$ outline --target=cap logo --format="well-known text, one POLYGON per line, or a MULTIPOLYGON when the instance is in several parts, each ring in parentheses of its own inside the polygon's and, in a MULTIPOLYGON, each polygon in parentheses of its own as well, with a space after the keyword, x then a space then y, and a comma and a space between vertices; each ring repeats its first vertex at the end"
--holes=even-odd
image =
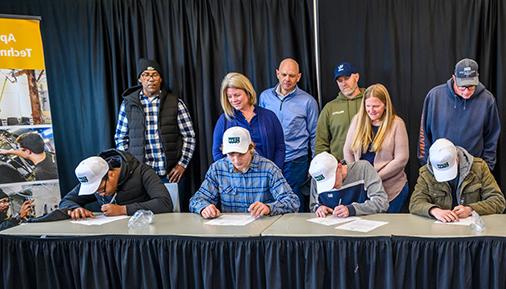
POLYGON ((148 70, 155 70, 155 68, 151 66, 149 66, 145 69, 148 70))
POLYGON ((447 162, 444 163, 436 164, 436 167, 439 169, 444 169, 449 167, 449 163, 447 162))
POLYGON ((85 183, 89 181, 88 180, 86 176, 81 176, 83 177, 78 177, 78 179, 81 183, 85 183))
POLYGON ((229 137, 228 139, 228 143, 231 144, 235 144, 240 143, 240 137, 229 137))
POLYGON ((338 66, 338 71, 343 71, 344 69, 344 65, 342 64, 338 66))
POLYGON ((322 174, 314 177, 316 181, 321 181, 325 179, 325 178, 322 174))

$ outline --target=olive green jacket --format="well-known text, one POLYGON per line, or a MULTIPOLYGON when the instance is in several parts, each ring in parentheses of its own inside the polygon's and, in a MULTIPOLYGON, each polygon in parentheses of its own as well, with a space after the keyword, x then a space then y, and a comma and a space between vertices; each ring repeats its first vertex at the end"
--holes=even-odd
POLYGON ((363 96, 364 89, 360 89, 361 93, 352 99, 349 99, 340 92, 336 98, 325 105, 320 114, 318 121, 316 135, 315 155, 316 155, 322 152, 328 152, 335 156, 339 160, 343 159, 343 150, 346 139, 348 129, 352 119, 359 110, 363 96))
MULTIPOLYGON (((459 161, 459 181, 456 195, 459 201, 456 203, 471 207, 471 208, 481 215, 494 214, 499 214, 503 212, 505 208, 505 199, 494 177, 490 171, 485 161, 479 158, 471 156, 465 149, 457 146, 458 157, 459 161)), ((418 179, 411 197, 409 208, 411 213, 428 217, 432 217, 429 213, 430 209, 437 207, 444 209, 452 209, 452 199, 451 188, 448 182, 437 182, 433 174, 429 161, 427 164, 420 168, 418 179)))

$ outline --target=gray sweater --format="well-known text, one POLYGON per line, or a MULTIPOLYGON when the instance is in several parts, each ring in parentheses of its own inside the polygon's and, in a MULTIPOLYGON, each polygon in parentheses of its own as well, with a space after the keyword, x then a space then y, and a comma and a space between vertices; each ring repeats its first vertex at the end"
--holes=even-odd
POLYGON ((347 206, 350 212, 350 216, 357 215, 364 215, 385 212, 388 208, 388 197, 382 185, 382 182, 378 174, 368 161, 360 160, 347 165, 347 174, 340 188, 318 194, 315 181, 313 178, 311 185, 310 207, 312 212, 316 211, 319 205, 324 205, 331 208, 335 207, 340 203, 347 206))

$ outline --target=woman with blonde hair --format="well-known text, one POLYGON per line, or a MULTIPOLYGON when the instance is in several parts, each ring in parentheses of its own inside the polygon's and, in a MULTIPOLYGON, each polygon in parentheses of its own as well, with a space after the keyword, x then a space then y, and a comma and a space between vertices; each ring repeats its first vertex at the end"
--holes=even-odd
POLYGON ((221 93, 220 100, 222 108, 224 112, 219 118, 214 130, 213 137, 213 157, 214 161, 218 160, 224 157, 221 150, 223 133, 227 129, 234 126, 239 126, 248 130, 255 145, 255 150, 262 156, 272 161, 282 170, 285 159, 285 146, 283 130, 279 120, 273 112, 267 109, 257 106, 257 98, 256 93, 249 79, 241 73, 233 72, 227 74, 222 82, 220 92, 221 93))
POLYGON ((382 180, 384 188, 388 195, 389 203, 390 201, 388 212, 393 213, 401 211, 409 199, 409 188, 404 170, 409 158, 408 136, 404 122, 395 112, 391 100, 390 96, 385 86, 381 84, 374 84, 367 88, 364 94, 359 112, 353 118, 348 131, 343 153, 346 161, 351 162, 362 160, 369 161, 377 171, 382 180))

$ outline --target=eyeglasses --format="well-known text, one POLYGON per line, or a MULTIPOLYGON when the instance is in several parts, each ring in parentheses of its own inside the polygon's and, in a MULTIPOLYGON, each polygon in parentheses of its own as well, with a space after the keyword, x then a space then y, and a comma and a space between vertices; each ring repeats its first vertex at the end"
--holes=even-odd
POLYGON ((9 198, 2 198, 4 199, 0 199, 0 203, 9 203, 9 198))
POLYGON ((156 80, 156 79, 160 78, 160 74, 155 72, 156 73, 142 73, 141 76, 143 79, 149 80, 147 79, 152 78, 156 80))
POLYGON ((458 90, 463 92, 467 90, 469 91, 473 91, 477 88, 476 87, 475 85, 470 85, 472 86, 457 86, 457 88, 458 90))

